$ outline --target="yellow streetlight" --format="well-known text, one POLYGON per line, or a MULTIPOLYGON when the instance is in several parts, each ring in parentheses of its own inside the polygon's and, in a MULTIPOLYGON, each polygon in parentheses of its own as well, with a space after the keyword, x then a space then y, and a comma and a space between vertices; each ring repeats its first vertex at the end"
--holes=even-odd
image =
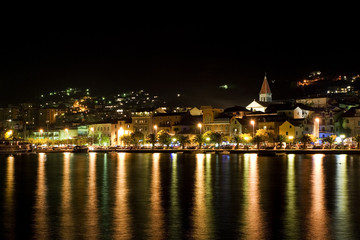
POLYGON ((4 135, 5 139, 7 139, 11 138, 11 137, 13 133, 13 131, 12 130, 8 130, 4 135))
POLYGON ((344 140, 346 136, 343 134, 341 135, 340 136, 342 143, 343 146, 344 144, 344 140))
POLYGON ((67 140, 66 143, 68 146, 68 140, 69 136, 68 132, 68 128, 66 128, 64 129, 67 135, 67 139, 66 137, 67 140))
POLYGON ((254 137, 255 133, 254 134, 254 129, 255 121, 253 120, 251 120, 250 123, 253 127, 253 136, 251 137, 254 137))
POLYGON ((248 145, 247 145, 249 138, 248 136, 245 136, 244 139, 246 143, 245 144, 246 149, 248 150, 248 145))
POLYGON ((292 144, 292 140, 295 138, 292 136, 288 136, 288 138, 290 141, 290 147, 292 144))
POLYGON ((92 145, 94 145, 94 127, 91 127, 90 129, 92 137, 92 145))
POLYGON ((314 125, 313 134, 318 140, 319 136, 320 126, 319 127, 320 120, 319 118, 315 118, 314 121, 314 125))
POLYGON ((41 129, 39 130, 40 134, 40 138, 42 138, 43 130, 44 129, 41 129))
POLYGON ((201 135, 202 125, 201 123, 200 123, 198 123, 198 126, 200 130, 199 131, 201 135))
POLYGON ((153 126, 155 132, 155 136, 157 134, 157 130, 158 126, 156 125, 153 126))

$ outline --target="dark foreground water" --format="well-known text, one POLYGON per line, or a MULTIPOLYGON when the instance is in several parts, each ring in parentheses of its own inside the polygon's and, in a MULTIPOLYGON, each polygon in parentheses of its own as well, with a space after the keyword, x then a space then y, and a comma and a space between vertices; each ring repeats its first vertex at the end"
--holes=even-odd
POLYGON ((129 153, 51 154, 40 154, 0 157, 0 239, 178 239, 360 239, 360 157, 355 155, 291 155, 276 157, 259 157, 255 154, 212 155, 208 154, 133 154, 129 153))

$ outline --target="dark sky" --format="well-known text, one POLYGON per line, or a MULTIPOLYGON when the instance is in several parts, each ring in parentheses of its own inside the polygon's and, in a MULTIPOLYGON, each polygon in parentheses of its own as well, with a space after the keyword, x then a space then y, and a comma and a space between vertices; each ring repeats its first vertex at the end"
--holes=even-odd
POLYGON ((58 30, 48 26, 35 27, 29 24, 18 28, 10 28, 3 30, 0 42, 0 70, 1 92, 0 100, 1 104, 25 101, 30 102, 41 94, 54 90, 60 90, 67 87, 77 87, 90 88, 93 94, 102 94, 119 92, 130 90, 144 89, 173 101, 177 93, 182 93, 181 103, 198 106, 209 104, 222 107, 235 105, 245 105, 257 97, 265 71, 269 80, 276 80, 270 83, 274 99, 280 99, 291 96, 290 83, 299 79, 310 71, 319 70, 328 73, 360 73, 358 57, 360 53, 359 45, 354 32, 344 31, 340 28, 331 28, 318 24, 289 26, 272 23, 255 25, 240 21, 222 22, 216 21, 211 23, 168 24, 138 23, 118 24, 104 28, 97 26, 84 28, 80 25, 71 28, 58 30), (218 87, 227 83, 230 87, 227 91, 218 87))

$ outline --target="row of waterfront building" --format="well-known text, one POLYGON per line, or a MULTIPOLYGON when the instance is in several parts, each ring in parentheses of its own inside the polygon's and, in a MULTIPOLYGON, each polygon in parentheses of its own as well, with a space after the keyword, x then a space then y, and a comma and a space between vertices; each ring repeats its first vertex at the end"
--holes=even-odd
MULTIPOLYGON (((319 138, 324 138, 331 135, 344 135, 348 137, 360 134, 360 108, 356 103, 340 101, 329 97, 319 97, 277 101, 273 101, 269 84, 265 76, 259 95, 259 99, 253 101, 246 106, 236 106, 223 109, 210 106, 206 106, 187 108, 174 108, 170 110, 164 107, 156 108, 155 107, 138 109, 131 112, 130 116, 104 121, 68 122, 55 126, 54 125, 58 116, 64 116, 63 110, 54 108, 48 109, 44 108, 40 112, 43 125, 36 129, 29 130, 24 127, 19 127, 18 131, 23 133, 22 138, 46 138, 56 140, 86 137, 96 140, 99 144, 103 142, 110 145, 121 145, 123 136, 129 136, 133 133, 139 132, 146 136, 152 133, 167 132, 171 135, 187 135, 191 137, 197 134, 208 132, 217 132, 232 137, 244 133, 255 134, 258 129, 265 129, 275 135, 283 135, 295 140, 306 134, 312 134, 319 138)), ((10 121, 3 119, 1 125, 5 130, 9 130, 10 121)), ((11 128, 17 128, 13 124, 11 128)))

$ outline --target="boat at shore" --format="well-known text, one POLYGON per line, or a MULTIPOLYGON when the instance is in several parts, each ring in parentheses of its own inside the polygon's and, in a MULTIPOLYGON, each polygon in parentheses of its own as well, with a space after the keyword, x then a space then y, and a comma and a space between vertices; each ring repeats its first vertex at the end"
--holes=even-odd
POLYGON ((85 153, 89 152, 89 148, 86 146, 76 146, 73 148, 73 152, 76 153, 85 153))
POLYGON ((1 140, 0 143, 0 154, 8 154, 19 153, 23 153, 32 152, 31 144, 25 142, 13 140, 1 140))

